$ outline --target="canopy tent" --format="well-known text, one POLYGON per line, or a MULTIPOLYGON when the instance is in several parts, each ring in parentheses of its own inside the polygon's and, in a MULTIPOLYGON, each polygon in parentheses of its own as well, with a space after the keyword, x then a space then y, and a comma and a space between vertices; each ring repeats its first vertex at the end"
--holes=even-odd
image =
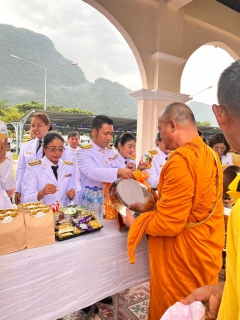
MULTIPOLYGON (((42 110, 36 110, 38 111, 47 113, 51 121, 54 130, 60 131, 61 133, 65 135, 71 131, 77 131, 81 134, 90 133, 92 120, 96 115, 79 114, 73 113, 61 112, 42 110)), ((30 118, 31 114, 35 112, 35 110, 31 110, 23 117, 18 121, 11 122, 7 124, 8 128, 10 131, 13 125, 16 131, 17 151, 22 143, 23 132, 29 129, 30 122, 30 118)), ((114 126, 115 134, 120 134, 126 131, 131 132, 136 136, 137 128, 137 119, 133 119, 114 117, 109 117, 113 120, 114 126)), ((202 131, 205 137, 209 139, 213 134, 223 131, 218 127, 199 126, 198 128, 202 131)))

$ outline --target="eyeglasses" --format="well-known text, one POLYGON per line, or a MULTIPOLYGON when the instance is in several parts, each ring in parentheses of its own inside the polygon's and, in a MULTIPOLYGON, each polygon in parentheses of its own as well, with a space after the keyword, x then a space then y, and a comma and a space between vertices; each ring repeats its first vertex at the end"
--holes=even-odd
POLYGON ((226 147, 219 147, 213 146, 213 150, 215 151, 219 151, 224 152, 226 149, 226 147))
POLYGON ((66 149, 63 147, 58 148, 56 147, 47 147, 45 148, 52 152, 56 153, 58 151, 60 153, 61 153, 66 149))

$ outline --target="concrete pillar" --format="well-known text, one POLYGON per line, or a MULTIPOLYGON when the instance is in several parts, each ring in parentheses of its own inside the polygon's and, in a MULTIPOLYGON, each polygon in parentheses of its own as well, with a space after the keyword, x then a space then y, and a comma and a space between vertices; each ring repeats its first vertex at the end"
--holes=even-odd
POLYGON ((157 132, 158 132, 158 118, 162 110, 168 105, 174 102, 180 102, 185 103, 191 99, 189 95, 181 94, 180 93, 161 90, 152 90, 142 89, 137 91, 132 92, 128 95, 130 95, 138 100, 138 106, 137 129, 137 142, 136 159, 137 164, 142 154, 147 151, 155 148, 155 144, 154 144, 157 132))

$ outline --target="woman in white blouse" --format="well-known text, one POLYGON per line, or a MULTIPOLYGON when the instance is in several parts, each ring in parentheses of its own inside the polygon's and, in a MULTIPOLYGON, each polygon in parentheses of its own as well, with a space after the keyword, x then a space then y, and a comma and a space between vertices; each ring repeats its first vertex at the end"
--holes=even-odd
POLYGON ((233 165, 232 153, 229 153, 230 147, 223 134, 224 133, 218 133, 214 135, 213 135, 211 139, 209 141, 209 145, 219 156, 221 163, 227 165, 225 166, 233 165))
POLYGON ((48 132, 43 139, 43 149, 45 156, 40 160, 36 160, 28 163, 26 171, 23 180, 22 192, 26 202, 33 202, 42 200, 46 204, 52 204, 58 201, 65 205, 69 205, 75 195, 75 182, 73 161, 63 161, 61 158, 64 151, 64 138, 56 132, 48 132))
POLYGON ((136 163, 135 159, 136 143, 136 138, 131 134, 132 133, 126 132, 122 134, 115 140, 114 146, 117 151, 116 153, 117 157, 116 160, 120 166, 121 167, 127 167, 135 168, 136 163), (131 167, 131 165, 134 165, 134 167, 131 167))

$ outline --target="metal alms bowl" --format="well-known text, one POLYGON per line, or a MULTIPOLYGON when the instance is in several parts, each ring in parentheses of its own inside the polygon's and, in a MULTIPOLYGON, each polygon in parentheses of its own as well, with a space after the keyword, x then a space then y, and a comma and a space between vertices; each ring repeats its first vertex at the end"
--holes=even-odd
POLYGON ((236 177, 239 172, 240 174, 240 167, 233 165, 226 167, 223 171, 223 199, 229 199, 230 197, 226 192, 230 190, 228 188, 231 183, 236 177))
POLYGON ((117 180, 110 185, 109 192, 109 197, 111 201, 113 207, 120 213, 126 217, 126 208, 132 204, 137 202, 146 204, 146 211, 150 211, 154 205, 154 197, 143 184, 135 180, 129 179, 125 179, 121 180, 117 180))

